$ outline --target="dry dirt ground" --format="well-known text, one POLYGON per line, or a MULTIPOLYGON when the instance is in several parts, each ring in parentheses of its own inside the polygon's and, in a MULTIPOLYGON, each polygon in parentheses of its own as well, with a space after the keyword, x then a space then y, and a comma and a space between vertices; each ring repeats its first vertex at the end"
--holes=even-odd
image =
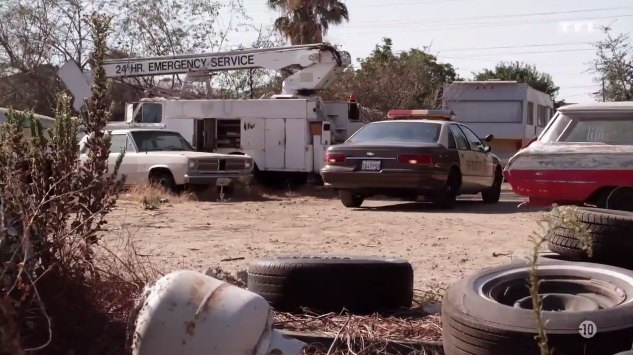
POLYGON ((139 201, 121 200, 109 220, 109 230, 105 236, 105 241, 116 241, 122 234, 130 236, 141 254, 147 255, 160 271, 167 272, 183 268, 206 271, 210 266, 233 272, 246 269, 249 260, 273 254, 380 255, 407 258, 415 269, 415 287, 421 290, 443 288, 467 274, 485 267, 510 262, 514 259, 526 257, 531 249, 530 235, 538 229, 537 222, 544 212, 537 210, 518 210, 517 205, 520 200, 509 191, 504 191, 501 202, 494 205, 483 205, 478 196, 462 202, 452 211, 439 211, 423 203, 408 203, 380 200, 366 201, 362 208, 350 209, 343 207, 338 199, 323 193, 306 195, 288 194, 268 195, 258 201, 215 202, 169 201, 155 210, 145 210, 139 201))

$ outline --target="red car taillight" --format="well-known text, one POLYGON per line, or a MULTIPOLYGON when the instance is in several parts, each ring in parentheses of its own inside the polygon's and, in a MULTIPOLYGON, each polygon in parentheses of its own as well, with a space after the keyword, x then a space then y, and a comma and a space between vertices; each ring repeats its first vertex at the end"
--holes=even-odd
POLYGON ((325 157, 325 162, 328 164, 335 164, 344 163, 347 157, 343 154, 331 153, 327 153, 325 157))
POLYGON ((430 166, 433 164, 432 155, 406 154, 398 154, 397 160, 399 164, 418 165, 430 166))

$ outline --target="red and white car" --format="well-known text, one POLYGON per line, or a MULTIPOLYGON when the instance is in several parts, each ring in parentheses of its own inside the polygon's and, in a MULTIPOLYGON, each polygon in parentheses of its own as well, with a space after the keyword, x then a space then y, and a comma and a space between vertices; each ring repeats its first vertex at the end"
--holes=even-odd
POLYGON ((536 140, 513 156, 504 169, 504 175, 516 194, 528 197, 527 205, 537 205, 544 206, 554 204, 580 205, 586 204, 604 208, 633 211, 633 101, 583 104, 575 104, 561 107, 536 140))

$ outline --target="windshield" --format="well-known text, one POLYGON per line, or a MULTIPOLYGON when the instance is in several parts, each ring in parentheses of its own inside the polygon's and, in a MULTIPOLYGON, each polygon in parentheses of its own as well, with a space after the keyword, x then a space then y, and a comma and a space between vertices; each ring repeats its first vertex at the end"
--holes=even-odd
POLYGON ((193 149, 189 143, 178 133, 174 132, 150 131, 133 131, 131 134, 135 142, 139 152, 156 151, 193 151, 193 149))
POLYGON ((598 143, 618 145, 633 145, 633 116, 630 114, 610 114, 607 117, 605 113, 585 113, 581 114, 560 114, 557 119, 539 141, 546 143, 598 143))
POLYGON ((373 142, 385 141, 396 142, 437 143, 441 126, 440 124, 425 122, 381 122, 366 125, 357 131, 353 136, 348 139, 348 142, 355 143, 372 141, 373 142))

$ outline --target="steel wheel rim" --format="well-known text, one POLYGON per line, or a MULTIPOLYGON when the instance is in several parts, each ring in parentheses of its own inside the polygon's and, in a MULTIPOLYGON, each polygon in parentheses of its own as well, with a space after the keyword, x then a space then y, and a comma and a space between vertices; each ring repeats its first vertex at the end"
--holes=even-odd
MULTIPOLYGON (((616 272, 612 270, 594 269, 588 267, 578 266, 550 265, 538 265, 538 276, 541 281, 539 292, 543 312, 576 312, 595 311, 613 308, 633 301, 623 287, 612 282, 594 278, 599 275, 608 276, 614 278, 627 285, 629 289, 633 290, 633 278, 616 272), (584 271, 577 276, 564 275, 556 272, 563 269, 584 271)), ((523 267, 501 273, 489 278, 483 277, 475 282, 479 295, 488 301, 514 308, 533 310, 532 300, 529 290, 529 267, 523 267)))

